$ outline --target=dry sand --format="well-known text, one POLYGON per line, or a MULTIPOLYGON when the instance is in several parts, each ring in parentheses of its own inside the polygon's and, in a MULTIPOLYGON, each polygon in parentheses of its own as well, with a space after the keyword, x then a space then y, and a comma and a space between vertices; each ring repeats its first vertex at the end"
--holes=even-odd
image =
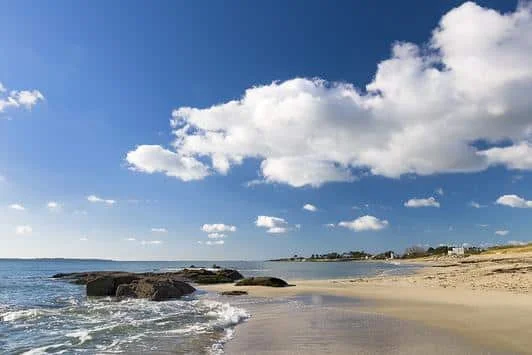
MULTIPOLYGON (((465 258, 450 258, 426 259, 421 261, 426 266, 414 275, 400 276, 384 276, 365 278, 334 280, 308 280, 290 281, 296 286, 284 288, 252 287, 238 287, 231 285, 214 285, 201 287, 206 290, 221 291, 237 289, 248 291, 251 297, 291 297, 301 295, 330 295, 364 300, 363 305, 342 305, 360 312, 362 311, 388 316, 457 334, 474 344, 486 346, 496 352, 503 350, 527 354, 532 354, 532 252, 524 253, 504 253, 483 255, 465 258)), ((284 326, 282 322, 275 322, 279 334, 288 334, 303 326, 308 320, 303 319, 297 327, 284 326)), ((237 327, 236 344, 239 338, 237 327)), ((228 348, 232 346, 230 341, 228 348)))

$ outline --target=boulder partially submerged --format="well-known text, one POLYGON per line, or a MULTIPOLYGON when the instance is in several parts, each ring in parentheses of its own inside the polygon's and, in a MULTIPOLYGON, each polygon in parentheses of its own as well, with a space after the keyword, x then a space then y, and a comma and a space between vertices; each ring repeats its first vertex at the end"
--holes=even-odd
POLYGON ((239 281, 234 286, 258 286, 279 287, 286 287, 290 285, 287 282, 281 279, 273 277, 249 277, 251 278, 246 278, 239 281))
POLYGON ((244 277, 238 271, 229 269, 210 270, 206 269, 185 269, 176 272, 156 273, 151 272, 147 273, 132 273, 126 272, 104 271, 73 273, 60 273, 53 276, 53 278, 63 279, 78 284, 86 285, 87 291, 87 296, 108 296, 120 298, 145 298, 156 301, 177 298, 194 292, 196 289, 187 283, 192 282, 202 284, 225 283, 231 283, 244 277))
POLYGON ((185 282, 171 279, 149 278, 144 278, 142 279, 136 280, 129 284, 122 284, 117 287, 115 296, 119 298, 146 298, 155 301, 161 301, 178 298, 191 293, 196 289, 185 282))
POLYGON ((229 296, 236 296, 247 295, 248 293, 247 291, 237 290, 232 290, 228 291, 224 291, 220 292, 220 295, 229 296))

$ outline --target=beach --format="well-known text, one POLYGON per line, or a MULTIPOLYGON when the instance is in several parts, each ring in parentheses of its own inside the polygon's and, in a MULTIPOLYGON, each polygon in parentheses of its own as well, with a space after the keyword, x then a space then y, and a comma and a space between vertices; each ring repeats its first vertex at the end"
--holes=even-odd
MULTIPOLYGON (((424 343, 428 344, 415 349, 411 347, 395 349, 394 353, 437 352, 429 347, 438 339, 443 342, 445 353, 511 353, 524 354, 532 352, 532 256, 532 252, 500 252, 464 258, 437 257, 408 262, 417 263, 422 267, 413 274, 319 280, 289 280, 294 286, 284 288, 252 287, 237 287, 230 284, 204 286, 204 290, 215 292, 238 289, 248 291, 251 298, 279 299, 280 305, 273 306, 269 302, 250 310, 252 316, 250 320, 236 328, 234 338, 226 344, 226 353, 322 353, 324 348, 336 353, 348 353, 355 345, 349 334, 357 334, 361 328, 351 329, 340 326, 339 320, 351 313, 351 320, 363 314, 369 315, 365 324, 374 324, 375 335, 387 324, 394 329, 402 329, 401 339, 412 337, 415 344, 424 343), (303 296, 314 297, 338 296, 345 301, 314 304, 314 309, 308 312, 282 307, 282 300, 287 301, 303 296), (388 322, 371 322, 372 317, 384 317, 388 322), (329 345, 306 348, 304 344, 320 344, 329 345), (317 331, 312 331, 317 323, 324 325, 317 331), (399 321, 404 322, 394 328, 389 325, 399 321), (259 343, 260 337, 268 339, 268 343, 259 343), (421 330, 429 332, 420 338, 421 330), (254 348, 245 348, 253 343, 254 348)), ((386 349, 381 351, 373 346, 368 349, 361 347, 359 353, 388 353, 386 349)))

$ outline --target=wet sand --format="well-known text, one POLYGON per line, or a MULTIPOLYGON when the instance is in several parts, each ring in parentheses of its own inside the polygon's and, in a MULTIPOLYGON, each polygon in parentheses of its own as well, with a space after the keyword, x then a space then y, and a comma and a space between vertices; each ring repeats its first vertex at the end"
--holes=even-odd
POLYGON ((225 345, 226 354, 415 354, 512 354, 506 349, 496 349, 481 345, 475 345, 462 336, 440 329, 423 325, 416 322, 386 316, 378 312, 365 310, 364 304, 354 299, 325 296, 299 297, 245 306, 253 316, 245 323, 238 326, 235 331, 235 337, 225 345))
POLYGON ((352 347, 359 347, 355 353, 436 353, 440 350, 426 347, 432 344, 442 344, 437 339, 444 339, 442 347, 447 354, 456 345, 453 351, 457 354, 480 353, 532 353, 532 274, 528 269, 531 264, 532 254, 520 255, 493 255, 460 259, 450 258, 441 258, 437 260, 424 260, 425 267, 415 274, 400 276, 385 276, 336 280, 289 280, 297 286, 282 288, 256 287, 236 287, 231 284, 206 286, 201 288, 214 292, 238 289, 248 291, 251 297, 280 299, 301 296, 334 296, 363 301, 350 303, 328 304, 326 311, 322 310, 295 313, 281 303, 275 307, 267 304, 250 311, 256 313, 249 322, 236 328, 236 337, 225 346, 229 353, 278 353, 285 354, 312 353, 314 348, 319 350, 313 353, 333 352, 338 354, 353 353, 352 347), (385 344, 386 334, 397 334, 394 339, 410 339, 407 343, 393 341, 398 348, 379 348, 379 344, 385 344), (373 326, 355 321, 362 313, 373 316, 367 318, 373 326), (361 332, 368 343, 358 342, 353 337, 361 332), (387 317, 387 322, 377 322, 378 317, 387 317), (395 327, 391 326, 394 322, 405 322, 395 327))

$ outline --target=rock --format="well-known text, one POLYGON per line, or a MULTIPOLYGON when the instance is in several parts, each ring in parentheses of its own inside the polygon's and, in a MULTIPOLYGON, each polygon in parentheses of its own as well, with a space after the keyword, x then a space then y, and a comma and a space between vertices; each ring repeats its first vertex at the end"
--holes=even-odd
POLYGON ((96 277, 86 282, 87 288, 87 296, 115 296, 118 286, 122 284, 128 284, 134 281, 139 279, 139 276, 133 274, 125 273, 120 273, 116 274, 112 274, 96 277))
POLYGON ((206 276, 201 276, 194 279, 194 283, 195 282, 199 284, 208 284, 227 283, 231 283, 235 281, 231 279, 222 275, 204 275, 206 276))
POLYGON ((101 277, 108 276, 114 277, 118 275, 132 275, 138 278, 145 277, 159 277, 163 276, 183 281, 195 282, 203 284, 216 283, 230 283, 243 278, 243 277, 237 270, 227 269, 218 269, 215 271, 204 269, 185 269, 176 272, 158 273, 151 272, 145 273, 132 273, 112 271, 83 272, 77 273, 60 273, 53 276, 53 278, 63 279, 78 284, 88 284, 89 282, 101 277))
POLYGON ((121 275, 115 276, 107 275, 99 277, 87 283, 87 296, 112 296, 120 298, 145 298, 156 301, 166 300, 180 297, 194 292, 196 289, 185 282, 164 276, 150 276, 144 277, 132 274, 133 275, 121 275))
POLYGON ((242 274, 236 270, 230 269, 222 269, 216 272, 220 275, 226 276, 224 277, 231 279, 232 281, 236 281, 244 278, 242 274))
POLYGON ((233 290, 229 291, 224 291, 219 294, 229 296, 235 296, 246 295, 249 293, 246 291, 236 290, 233 290))
POLYGON ((246 278, 241 280, 234 285, 237 286, 259 286, 280 287, 286 287, 290 285, 283 280, 278 278, 272 277, 249 277, 251 278, 246 278))
POLYGON ((178 298, 191 293, 196 289, 183 281, 153 277, 154 278, 146 278, 135 281, 128 285, 121 285, 117 291, 116 296, 118 297, 141 298, 146 298, 155 301, 161 301, 178 298))
POLYGON ((231 283, 244 277, 237 271, 228 269, 221 269, 214 271, 203 269, 186 269, 177 272, 157 273, 150 272, 144 273, 135 273, 108 271, 87 272, 75 273, 60 273, 53 276, 54 278, 63 279, 78 284, 86 285, 87 296, 109 296, 121 298, 145 298, 156 301, 160 301, 180 297, 191 293, 195 291, 194 287, 190 286, 187 282, 194 282, 202 284, 225 283, 231 283))

